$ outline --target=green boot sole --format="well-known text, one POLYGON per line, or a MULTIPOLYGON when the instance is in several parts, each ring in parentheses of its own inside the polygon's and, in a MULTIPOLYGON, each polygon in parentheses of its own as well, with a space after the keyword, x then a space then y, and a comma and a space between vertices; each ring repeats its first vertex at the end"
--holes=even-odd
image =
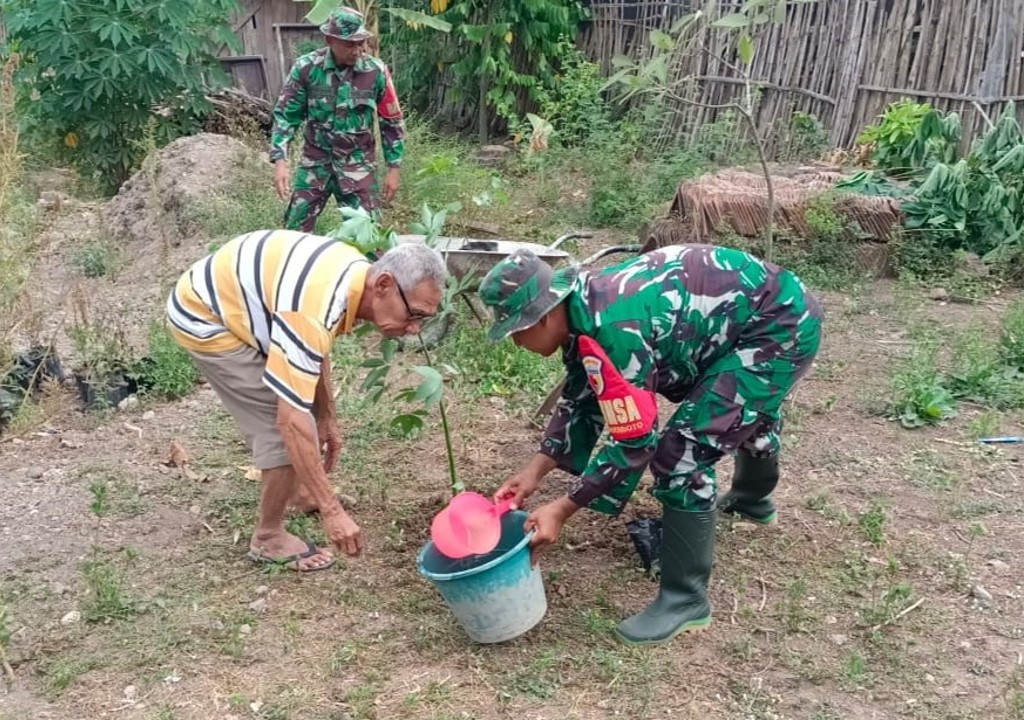
POLYGON ((778 517, 777 510, 772 506, 762 509, 755 510, 744 508, 740 503, 731 503, 727 493, 723 498, 718 511, 725 516, 738 516, 744 519, 763 525, 771 525, 776 524, 778 517))
POLYGON ((617 626, 614 632, 617 639, 625 644, 632 646, 657 645, 666 644, 681 634, 688 632, 698 632, 704 630, 711 624, 712 618, 710 612, 706 617, 685 622, 670 634, 663 638, 655 639, 642 639, 632 638, 627 635, 617 626))

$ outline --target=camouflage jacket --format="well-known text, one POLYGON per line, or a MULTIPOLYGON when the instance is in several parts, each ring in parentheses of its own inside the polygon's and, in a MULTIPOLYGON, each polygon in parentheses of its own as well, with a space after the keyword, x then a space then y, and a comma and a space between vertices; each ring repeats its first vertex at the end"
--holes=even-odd
POLYGON ((620 374, 636 387, 660 394, 673 402, 681 402, 703 371, 714 365, 719 372, 741 367, 766 343, 785 342, 805 314, 805 289, 794 274, 737 250, 700 245, 669 247, 597 272, 582 273, 575 289, 566 298, 571 337, 562 349, 567 381, 562 397, 545 431, 540 451, 556 460, 560 468, 579 477, 569 493, 576 505, 589 505, 629 475, 645 468, 654 456, 658 440, 657 422, 651 433, 626 441, 608 437, 598 453, 590 457, 606 423, 579 354, 578 337, 583 334, 597 341, 620 374))
POLYGON ((293 67, 275 107, 269 157, 271 162, 286 158, 288 143, 305 119, 306 123, 301 162, 304 167, 330 166, 338 176, 350 172, 364 172, 373 168, 375 161, 374 114, 378 115, 385 163, 391 168, 400 165, 403 154, 404 125, 402 112, 387 66, 375 58, 364 55, 354 67, 338 67, 327 47, 300 57, 293 67))

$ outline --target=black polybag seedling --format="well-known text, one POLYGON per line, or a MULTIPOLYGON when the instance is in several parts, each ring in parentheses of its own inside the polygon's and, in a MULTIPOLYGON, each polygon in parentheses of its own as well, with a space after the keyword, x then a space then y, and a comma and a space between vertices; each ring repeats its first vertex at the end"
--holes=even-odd
POLYGON ((639 555, 642 567, 653 578, 660 578, 660 549, 662 530, 662 522, 660 518, 642 518, 626 523, 627 531, 639 555))

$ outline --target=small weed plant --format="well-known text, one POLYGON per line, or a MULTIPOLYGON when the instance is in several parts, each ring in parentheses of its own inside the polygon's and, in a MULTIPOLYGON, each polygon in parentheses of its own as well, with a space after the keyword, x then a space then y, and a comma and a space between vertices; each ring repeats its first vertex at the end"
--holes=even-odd
POLYGON ((75 267, 87 278, 96 278, 108 276, 114 273, 117 261, 116 251, 111 243, 106 240, 94 240, 79 248, 73 259, 75 267))
POLYGON ((859 515, 858 524, 866 540, 876 547, 882 546, 885 542, 885 534, 886 512, 887 503, 880 499, 874 499, 866 511, 859 515))
POLYGON ((860 283, 860 274, 857 267, 853 241, 856 237, 856 228, 836 210, 837 197, 825 194, 812 202, 805 211, 804 218, 808 228, 808 237, 797 239, 786 248, 780 248, 779 262, 796 272, 804 281, 815 287, 832 290, 846 290, 860 283))
POLYGON ((947 377, 949 388, 956 397, 994 408, 1015 408, 1024 404, 1024 384, 1020 380, 1021 373, 1017 368, 1006 364, 1001 356, 999 345, 982 332, 975 330, 961 335, 954 343, 952 358, 952 367, 947 377))
POLYGON ((1024 371, 1024 299, 1019 299, 1011 305, 1003 319, 999 340, 999 353, 1004 365, 1017 371, 1018 378, 1024 371))
MULTIPOLYGON (((891 381, 892 396, 889 402, 889 414, 909 429, 939 423, 955 415, 956 400, 962 399, 992 410, 1012 410, 1024 407, 1024 372, 1018 364, 1021 359, 1020 333, 1024 324, 1024 303, 1017 301, 1005 314, 995 340, 984 330, 971 329, 953 338, 949 355, 949 367, 944 373, 938 366, 938 342, 931 336, 919 338, 913 347, 909 358, 897 366, 891 381)), ((998 417, 990 415, 984 419, 976 419, 971 425, 971 435, 988 434, 992 426, 998 426, 998 417)))
POLYGON ((95 482, 90 485, 89 490, 93 498, 90 504, 90 511, 98 518, 104 517, 109 509, 109 486, 106 481, 101 480, 95 482))
POLYGON ((889 405, 889 414, 907 428, 915 428, 930 424, 938 424, 956 415, 953 393, 943 384, 941 375, 937 367, 937 348, 929 342, 915 346, 910 357, 898 365, 891 381, 892 398, 889 405))
POLYGON ((109 559, 95 552, 93 557, 83 565, 83 574, 88 590, 88 596, 83 607, 82 618, 91 623, 109 623, 133 618, 140 611, 137 603, 125 593, 125 578, 109 559))

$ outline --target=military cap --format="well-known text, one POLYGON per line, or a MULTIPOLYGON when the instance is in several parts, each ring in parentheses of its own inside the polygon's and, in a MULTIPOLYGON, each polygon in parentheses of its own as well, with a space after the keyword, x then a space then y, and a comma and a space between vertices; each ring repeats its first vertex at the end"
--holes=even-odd
POLYGON ((579 271, 578 267, 570 266, 555 270, 530 250, 520 249, 498 263, 487 274, 480 285, 479 294, 484 303, 492 309, 495 320, 489 332, 490 341, 497 342, 516 332, 532 327, 547 313, 559 304, 575 287, 579 271))

